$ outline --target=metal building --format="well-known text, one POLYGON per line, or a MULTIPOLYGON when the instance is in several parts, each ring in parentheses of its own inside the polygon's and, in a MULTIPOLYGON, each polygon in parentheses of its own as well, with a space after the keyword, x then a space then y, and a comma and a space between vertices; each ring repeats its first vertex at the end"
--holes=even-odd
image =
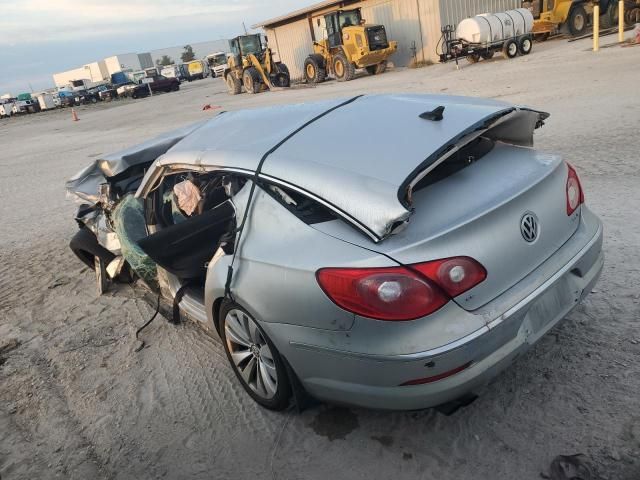
POLYGON ((503 11, 521 6, 521 0, 326 0, 305 8, 256 24, 252 28, 263 28, 267 36, 269 45, 279 59, 288 65, 293 80, 302 80, 304 60, 312 51, 312 42, 326 37, 323 15, 338 8, 361 8, 363 17, 367 23, 385 25, 389 39, 398 41, 398 50, 390 59, 397 66, 407 66, 415 62, 438 61, 437 47, 441 37, 441 27, 445 25, 457 25, 462 19, 482 13, 503 11))

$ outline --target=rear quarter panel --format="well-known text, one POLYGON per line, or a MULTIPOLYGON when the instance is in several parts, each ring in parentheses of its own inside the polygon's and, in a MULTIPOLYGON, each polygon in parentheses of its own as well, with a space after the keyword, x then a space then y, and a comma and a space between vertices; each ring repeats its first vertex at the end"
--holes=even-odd
MULTIPOLYGON (((392 262, 384 256, 326 235, 305 224, 264 191, 257 188, 238 252, 231 288, 234 298, 256 318, 263 322, 296 325, 328 330, 349 330, 353 325, 354 315, 340 308, 329 299, 318 285, 315 275, 317 270, 324 267, 359 266, 392 266, 392 262)), ((215 300, 224 295, 224 287, 230 255, 209 268, 206 287, 206 303, 210 309, 215 300)), ((241 218, 250 183, 233 199, 238 209, 236 217, 241 218)))

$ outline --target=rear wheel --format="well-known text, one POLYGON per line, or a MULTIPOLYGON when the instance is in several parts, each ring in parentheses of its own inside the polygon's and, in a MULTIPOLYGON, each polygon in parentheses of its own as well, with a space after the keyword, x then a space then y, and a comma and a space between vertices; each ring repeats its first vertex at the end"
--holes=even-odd
POLYGON ((568 21, 568 25, 569 31, 572 36, 578 36, 584 33, 587 27, 588 23, 588 16, 584 7, 580 5, 575 5, 572 9, 569 15, 568 21))
POLYGON ((257 403, 271 410, 283 410, 288 406, 291 393, 291 387, 284 364, 276 348, 263 330, 247 311, 233 302, 225 301, 220 309, 220 319, 221 323, 220 334, 226 353, 234 372, 245 390, 257 403))
POLYGON ((239 79, 237 79, 233 73, 228 73, 226 78, 226 82, 228 90, 228 93, 232 95, 236 95, 241 93, 242 83, 239 79))
POLYGON ((259 93, 261 88, 260 75, 255 67, 248 67, 243 73, 243 85, 247 93, 254 94, 259 93))
POLYGON ((511 39, 512 40, 507 40, 504 44, 503 49, 503 53, 506 58, 513 58, 517 56, 518 52, 518 46, 515 40, 511 39))
POLYGON ((305 61, 304 68, 305 78, 308 83, 321 83, 325 80, 326 76, 326 70, 324 64, 324 58, 320 55, 310 55, 305 61))
POLYGON ((373 65, 366 67, 367 72, 371 75, 379 75, 385 72, 387 67, 387 62, 386 60, 374 65, 373 65))
POLYGON ((533 43, 530 37, 526 36, 525 37, 521 37, 519 41, 518 48, 521 55, 527 55, 531 52, 533 43))
POLYGON ((344 53, 340 52, 341 53, 336 54, 333 61, 334 73, 338 81, 349 81, 353 79, 355 75, 355 69, 353 64, 348 61, 344 53))

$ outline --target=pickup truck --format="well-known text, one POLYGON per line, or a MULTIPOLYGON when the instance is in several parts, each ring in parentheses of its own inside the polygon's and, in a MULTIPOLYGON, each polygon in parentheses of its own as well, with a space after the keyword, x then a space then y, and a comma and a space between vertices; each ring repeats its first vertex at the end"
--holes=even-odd
POLYGON ((151 88, 152 92, 165 92, 178 91, 180 88, 180 81, 176 78, 168 78, 161 75, 153 76, 146 78, 151 88))

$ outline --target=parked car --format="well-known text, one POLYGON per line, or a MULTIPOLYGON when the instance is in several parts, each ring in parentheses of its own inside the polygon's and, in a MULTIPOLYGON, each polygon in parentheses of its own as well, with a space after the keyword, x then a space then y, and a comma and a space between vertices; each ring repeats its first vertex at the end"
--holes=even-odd
POLYGON ((150 83, 151 89, 154 93, 164 92, 179 91, 181 82, 176 78, 168 78, 164 76, 160 75, 155 76, 147 77, 150 83))
POLYGON ((37 100, 31 98, 23 100, 17 99, 14 103, 12 109, 12 113, 15 114, 36 113, 40 111, 40 106, 37 100))
POLYGON ((76 92, 75 100, 76 104, 94 104, 100 101, 99 92, 97 89, 89 89, 87 90, 81 90, 76 92))
POLYGON ((115 86, 111 85, 105 85, 99 90, 98 95, 101 101, 109 101, 117 98, 118 94, 117 93, 117 89, 115 86))
POLYGON ((104 281, 105 276, 141 279, 175 305, 174 322, 182 315, 205 324, 220 337, 231 367, 247 393, 265 408, 284 409, 293 391, 332 402, 384 409, 417 409, 455 402, 495 376, 545 335, 591 291, 603 268, 603 223, 587 208, 577 170, 559 157, 532 149, 534 129, 542 126, 549 114, 497 101, 437 95, 379 95, 230 112, 98 159, 67 182, 67 189, 85 202, 76 215, 80 227, 70 247, 104 281), (247 140, 247 127, 257 125, 261 132, 247 140), (331 138, 332 150, 317 148, 331 138))
MULTIPOLYGON (((60 107, 71 107, 76 105, 76 93, 70 91, 62 90, 57 93, 58 102, 60 107)), ((55 102, 55 97, 54 100, 55 102)))
POLYGON ((11 117, 13 114, 13 110, 15 99, 3 99, 1 100, 0 101, 0 118, 11 117))
POLYGON ((145 84, 136 84, 132 82, 128 82, 119 86, 116 91, 118 96, 119 97, 142 98, 149 96, 150 94, 148 86, 145 84))

